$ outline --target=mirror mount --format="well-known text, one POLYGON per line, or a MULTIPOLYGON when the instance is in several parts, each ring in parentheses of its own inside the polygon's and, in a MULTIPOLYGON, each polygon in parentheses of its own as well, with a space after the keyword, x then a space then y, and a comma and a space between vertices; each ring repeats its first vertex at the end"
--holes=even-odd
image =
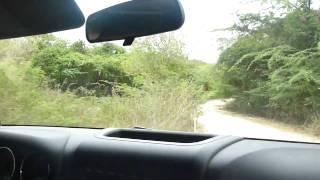
POLYGON ((88 41, 92 43, 119 40, 125 40, 123 45, 128 46, 132 44, 135 38, 171 31, 179 29, 184 23, 185 18, 183 9, 179 1, 180 0, 132 0, 102 10, 93 14, 88 17, 86 25, 86 34, 88 41))
POLYGON ((128 39, 127 37, 124 41, 123 46, 131 46, 133 43, 135 39, 134 37, 129 37, 128 39))

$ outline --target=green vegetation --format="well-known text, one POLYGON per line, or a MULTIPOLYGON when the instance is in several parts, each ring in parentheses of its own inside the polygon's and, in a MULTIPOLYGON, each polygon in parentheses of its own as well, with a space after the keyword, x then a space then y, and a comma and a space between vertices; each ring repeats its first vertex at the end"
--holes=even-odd
POLYGON ((4 41, 0 41, 0 100, 0 110, 2 124, 40 125, 94 127, 128 127, 141 126, 151 128, 175 130, 192 131, 195 118, 199 115, 198 106, 201 101, 211 96, 212 81, 203 73, 211 73, 212 66, 202 63, 191 61, 184 55, 182 44, 169 35, 164 35, 145 40, 138 43, 131 50, 126 50, 121 47, 108 43, 88 48, 83 42, 79 41, 71 44, 51 35, 4 41))
MULTIPOLYGON (((304 127, 309 128, 318 134, 320 127, 319 111, 320 103, 320 49, 319 45, 320 39, 320 19, 319 12, 311 8, 311 1, 300 0, 298 1, 278 1, 276 6, 272 6, 271 10, 257 14, 250 14, 240 15, 239 20, 230 30, 237 32, 239 35, 236 41, 221 54, 218 65, 225 67, 224 76, 224 83, 232 87, 231 92, 227 97, 234 97, 235 101, 230 104, 230 108, 242 112, 265 116, 277 119, 292 124, 304 125, 304 127)), ((275 3, 277 1, 268 1, 262 1, 267 5, 271 2, 275 3)))
POLYGON ((192 61, 184 54, 184 45, 169 34, 152 37, 136 43, 134 47, 127 49, 108 43, 89 47, 82 41, 71 43, 50 35, 46 35, 12 40, 0 41, 0 111, 2 124, 21 124, 102 127, 124 127, 143 126, 152 128, 191 131, 195 120, 199 114, 199 104, 210 98, 235 98, 228 107, 236 111, 269 117, 291 124, 301 125, 319 134, 320 123, 320 13, 313 9, 310 0, 255 0, 271 7, 257 14, 242 14, 235 25, 225 30, 236 32, 237 36, 232 44, 224 48, 216 65, 210 65, 197 61, 192 61))

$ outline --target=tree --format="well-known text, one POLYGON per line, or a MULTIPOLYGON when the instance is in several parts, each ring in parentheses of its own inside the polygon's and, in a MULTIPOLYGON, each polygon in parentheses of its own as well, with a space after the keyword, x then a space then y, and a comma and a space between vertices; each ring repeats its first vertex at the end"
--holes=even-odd
POLYGON ((115 44, 109 43, 104 43, 103 45, 94 47, 91 51, 93 55, 94 54, 98 54, 103 56, 107 56, 123 54, 125 53, 125 49, 115 44))
POLYGON ((184 43, 176 38, 173 33, 165 33, 167 34, 162 34, 145 38, 141 41, 139 43, 139 41, 134 45, 136 49, 143 50, 149 52, 159 52, 163 55, 169 59, 172 57, 186 57, 184 50, 185 46, 184 43))
POLYGON ((144 38, 134 44, 132 60, 133 64, 129 64, 130 68, 136 73, 143 71, 146 79, 150 78, 153 79, 168 79, 174 77, 177 79, 182 78, 189 76, 188 67, 189 69, 188 59, 184 52, 184 45, 182 42, 175 38, 173 34, 168 33, 155 36, 144 38))
MULTIPOLYGON (((50 44, 44 48, 34 53, 32 60, 33 67, 39 67, 49 79, 52 87, 58 87, 62 90, 72 90, 74 91, 79 90, 79 94, 83 95, 87 92, 98 96, 103 96, 112 95, 112 88, 120 84, 125 84, 129 86, 133 86, 133 81, 131 76, 122 68, 121 63, 122 57, 118 56, 111 56, 110 51, 94 51, 95 53, 91 52, 92 50, 86 48, 83 42, 79 41, 65 47, 55 43, 50 44), (91 53, 86 53, 87 51, 91 53)), ((104 45, 96 48, 101 48, 102 50, 106 50, 106 46, 104 45)), ((112 45, 111 47, 117 47, 112 45)))
POLYGON ((287 10, 288 12, 298 10, 310 11, 312 7, 312 0, 257 0, 265 4, 271 4, 273 7, 274 10, 276 5, 279 8, 287 10))
POLYGON ((81 40, 79 40, 71 44, 70 48, 74 51, 84 54, 87 53, 88 49, 86 46, 85 42, 81 40))
POLYGON ((262 3, 269 3, 272 8, 267 8, 266 12, 262 12, 255 14, 250 13, 239 15, 239 20, 230 28, 224 29, 239 33, 238 34, 239 39, 246 36, 250 36, 259 41, 264 41, 267 39, 274 42, 274 45, 288 45, 302 50, 305 49, 315 47, 320 40, 320 17, 318 11, 312 9, 311 6, 312 1, 308 0, 289 1, 287 0, 263 0, 262 3), (278 10, 282 8, 282 11, 278 10))
POLYGON ((44 49, 48 47, 57 46, 64 48, 67 48, 67 44, 69 44, 64 40, 60 39, 55 36, 51 34, 43 34, 45 35, 41 35, 29 37, 27 39, 31 45, 32 44, 36 49, 36 50, 40 50, 44 49))
POLYGON ((320 19, 319 12, 311 8, 312 1, 308 0, 299 0, 295 1, 283 0, 264 0, 263 3, 270 3, 270 8, 265 12, 261 12, 257 14, 244 14, 239 16, 239 20, 233 27, 228 29, 237 32, 238 36, 234 43, 228 48, 223 51, 219 59, 219 65, 224 65, 225 69, 222 78, 223 82, 231 87, 231 89, 237 89, 230 94, 235 98, 233 105, 238 110, 255 114, 274 117, 297 123, 303 124, 311 120, 313 114, 317 114, 320 107, 319 88, 320 82, 319 65, 320 55, 318 46, 320 41, 320 19))
POLYGON ((244 56, 249 53, 258 52, 268 48, 275 46, 279 45, 278 44, 274 39, 270 38, 268 38, 262 34, 255 34, 254 36, 248 35, 239 37, 230 47, 226 49, 221 53, 219 58, 218 60, 218 64, 223 64, 230 68, 231 67, 244 56))

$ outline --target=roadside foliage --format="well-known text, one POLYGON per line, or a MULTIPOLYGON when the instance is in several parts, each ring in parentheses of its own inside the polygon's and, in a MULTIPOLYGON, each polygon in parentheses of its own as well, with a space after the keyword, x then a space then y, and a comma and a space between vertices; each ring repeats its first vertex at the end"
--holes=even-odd
MULTIPOLYGON (((315 133, 319 132, 320 124, 319 114, 320 98, 320 26, 320 15, 318 10, 314 10, 310 4, 311 1, 301 0, 294 3, 290 1, 278 1, 278 4, 269 11, 258 14, 250 14, 240 15, 239 21, 230 29, 238 33, 238 37, 232 45, 227 48, 221 55, 218 64, 225 67, 224 76, 225 80, 224 82, 233 88, 232 94, 228 97, 232 97, 236 100, 229 104, 229 108, 242 112, 273 118, 287 123, 301 125, 315 133)), ((262 1, 267 4, 275 1, 262 1)))
POLYGON ((211 96, 212 81, 204 73, 210 74, 212 66, 199 62, 191 61, 184 55, 183 44, 175 39, 170 35, 164 35, 141 41, 129 50, 113 44, 107 43, 88 47, 83 41, 71 43, 51 35, 38 36, 12 40, 1 41, 0 48, 0 106, 1 119, 3 124, 53 125, 58 126, 97 127, 130 127, 139 126, 151 128, 189 131, 193 130, 194 121, 198 115, 198 104, 211 96), (195 73, 197 69, 203 69, 203 71, 195 73))

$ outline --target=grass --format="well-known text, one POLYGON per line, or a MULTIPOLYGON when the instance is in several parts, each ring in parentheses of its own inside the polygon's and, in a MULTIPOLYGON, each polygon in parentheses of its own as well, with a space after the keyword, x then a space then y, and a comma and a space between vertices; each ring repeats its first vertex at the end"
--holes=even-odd
POLYGON ((171 85, 167 87, 155 84, 150 86, 149 90, 137 96, 122 97, 118 96, 97 98, 93 96, 81 97, 75 95, 71 92, 63 92, 58 89, 54 90, 47 87, 44 77, 38 69, 30 68, 29 63, 18 64, 10 61, 4 61, 0 63, 0 118, 3 124, 31 125, 68 126, 79 127, 99 127, 103 128, 110 127, 127 127, 140 126, 149 128, 170 130, 189 131, 193 131, 194 120, 198 114, 198 101, 194 98, 193 89, 188 83, 181 83, 176 86, 171 85))

